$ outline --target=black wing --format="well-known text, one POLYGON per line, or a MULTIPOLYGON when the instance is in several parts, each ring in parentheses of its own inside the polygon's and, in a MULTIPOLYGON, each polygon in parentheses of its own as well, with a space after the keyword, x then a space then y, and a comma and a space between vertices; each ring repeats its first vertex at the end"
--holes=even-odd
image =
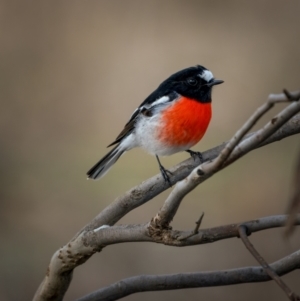
POLYGON ((179 95, 175 92, 167 93, 162 93, 162 92, 159 88, 156 90, 146 98, 142 104, 135 110, 130 119, 126 124, 124 128, 121 132, 117 137, 114 142, 111 143, 108 147, 112 146, 121 142, 124 138, 130 134, 131 134, 135 127, 136 121, 140 113, 144 114, 146 116, 150 117, 153 115, 153 111, 159 106, 171 101, 175 100, 178 96, 179 95), (162 97, 166 97, 166 101, 162 102, 158 102, 162 97))
POLYGON ((140 106, 139 108, 135 110, 130 119, 126 124, 124 128, 121 132, 117 137, 114 142, 107 146, 109 147, 121 142, 123 138, 129 135, 133 131, 135 127, 135 123, 138 116, 141 110, 140 106))

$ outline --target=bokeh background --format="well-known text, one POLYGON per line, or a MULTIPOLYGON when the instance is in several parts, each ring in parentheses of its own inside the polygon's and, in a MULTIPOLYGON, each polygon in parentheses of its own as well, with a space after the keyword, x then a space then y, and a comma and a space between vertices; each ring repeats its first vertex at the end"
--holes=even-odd
MULTIPOLYGON (((299 89, 300 49, 300 1, 185 1, 154 0, 148 1, 131 0, 83 1, 1 1, 0 3, 0 94, 0 174, 1 178, 0 225, 0 299, 4 301, 30 300, 42 280, 52 254, 114 199, 142 181, 158 173, 156 159, 138 149, 124 155, 106 177, 97 182, 86 180, 85 172, 107 151, 106 147, 118 134, 136 106, 169 75, 185 67, 201 64, 212 70, 216 78, 223 79, 226 83, 215 88, 213 95, 213 118, 206 136, 194 149, 203 151, 229 139, 258 106, 265 101, 269 93, 280 93, 282 88, 299 89)), ((295 136, 255 151, 200 186, 185 199, 173 223, 175 229, 191 229, 203 210, 205 214, 203 228, 285 213, 295 158, 300 145, 299 137, 295 136)), ((184 249, 146 243, 132 243, 109 246, 77 269, 65 300, 71 300, 126 277, 143 274, 156 274, 216 270, 257 264, 238 238, 184 249)), ((146 293, 129 296, 123 300, 184 300, 195 298, 206 300, 283 300, 284 295, 273 282, 258 284, 248 284, 236 286, 146 293)), ((267 260, 272 262, 299 248, 299 231, 287 242, 282 237, 282 229, 265 231, 251 236, 252 241, 267 260)), ((168 191, 124 217, 119 223, 145 223, 155 214, 170 191, 168 191)), ((299 292, 299 271, 283 277, 293 289, 299 292)), ((161 159, 167 168, 187 158, 187 153, 161 159)), ((264 124, 279 108, 263 118, 256 128, 264 124)))

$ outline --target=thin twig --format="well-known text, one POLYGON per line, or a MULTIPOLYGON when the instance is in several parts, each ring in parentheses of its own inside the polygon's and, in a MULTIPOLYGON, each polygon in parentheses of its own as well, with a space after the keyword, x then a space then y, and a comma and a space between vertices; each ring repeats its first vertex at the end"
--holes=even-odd
POLYGON ((276 273, 274 269, 272 269, 264 259, 258 252, 254 247, 250 241, 249 241, 247 232, 248 228, 244 225, 240 225, 238 228, 239 233, 240 237, 243 242, 245 246, 253 256, 264 269, 267 274, 277 283, 286 294, 291 301, 293 301, 300 300, 300 297, 295 294, 284 282, 276 273))
POLYGON ((178 237, 177 240, 180 240, 178 241, 184 240, 193 236, 199 233, 199 229, 201 225, 204 215, 204 211, 196 222, 196 224, 195 229, 189 234, 186 236, 178 237))
POLYGON ((289 101, 299 101, 300 99, 300 92, 296 93, 298 92, 294 93, 296 92, 293 93, 287 90, 288 89, 283 89, 283 91, 285 95, 289 101))
POLYGON ((198 234, 199 230, 200 227, 204 216, 204 212, 202 212, 202 213, 197 222, 196 221, 196 226, 194 230, 194 234, 198 234))

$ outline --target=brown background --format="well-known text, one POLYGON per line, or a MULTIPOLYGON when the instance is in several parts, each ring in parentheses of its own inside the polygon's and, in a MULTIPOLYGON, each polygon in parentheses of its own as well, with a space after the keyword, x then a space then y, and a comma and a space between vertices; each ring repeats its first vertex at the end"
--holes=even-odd
MULTIPOLYGON (((213 95, 213 118, 206 136, 195 150, 206 150, 228 139, 266 98, 269 93, 281 92, 282 88, 299 89, 300 20, 299 15, 300 4, 299 0, 289 1, 128 1, 14 1, 0 1, 0 51, 1 56, 0 87, 1 94, 0 127, 1 184, 0 221, 0 300, 30 300, 43 277, 52 254, 100 211, 117 197, 133 186, 159 172, 155 159, 138 149, 124 155, 106 177, 97 182, 86 181, 85 171, 106 153, 106 147, 118 134, 134 109, 163 80, 172 73, 189 66, 201 64, 212 70, 216 78, 223 79, 226 83, 215 88, 213 95)), ((202 211, 206 213, 202 227, 216 226, 285 212, 295 156, 300 146, 298 137, 289 138, 254 152, 206 182, 186 198, 172 225, 178 229, 191 229, 202 211)), ((132 243, 110 246, 76 270, 65 300, 70 300, 126 277, 142 274, 157 274, 225 269, 257 264, 237 238, 207 245, 184 248, 174 248, 148 243, 132 243)), ((284 295, 274 283, 269 283, 139 294, 129 296, 123 300, 187 300, 191 298, 205 300, 284 300, 284 295)), ((290 241, 283 241, 281 228, 252 235, 251 239, 269 262, 275 261, 300 247, 298 230, 290 241)), ((170 190, 124 217, 120 223, 143 223, 149 221, 161 205, 170 190)), ((161 159, 167 168, 188 157, 186 153, 161 159)), ((294 272, 283 278, 299 293, 299 272, 294 272)), ((275 109, 258 124, 262 125, 274 114, 275 109)))

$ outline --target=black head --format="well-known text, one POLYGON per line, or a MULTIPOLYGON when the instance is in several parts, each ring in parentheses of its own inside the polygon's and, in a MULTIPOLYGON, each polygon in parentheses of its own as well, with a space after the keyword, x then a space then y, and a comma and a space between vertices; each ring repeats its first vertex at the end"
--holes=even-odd
POLYGON ((166 90, 171 91, 175 91, 181 95, 187 97, 192 98, 200 102, 211 102, 211 91, 213 86, 223 83, 223 81, 214 79, 213 74, 209 70, 202 66, 198 65, 197 66, 184 69, 172 75, 161 84, 158 89, 166 90))

